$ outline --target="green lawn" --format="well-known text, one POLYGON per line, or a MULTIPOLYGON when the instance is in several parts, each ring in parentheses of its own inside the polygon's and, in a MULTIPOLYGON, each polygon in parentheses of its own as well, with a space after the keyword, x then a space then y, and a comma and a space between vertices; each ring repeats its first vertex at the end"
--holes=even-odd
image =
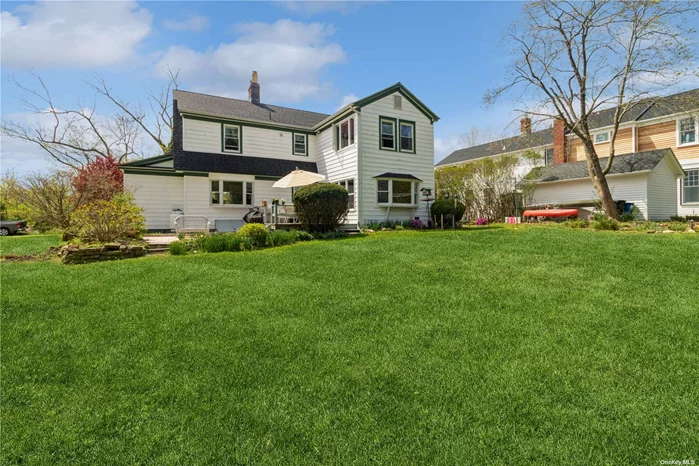
POLYGON ((48 262, 2 263, 2 463, 45 464, 485 464, 659 464, 661 460, 699 459, 699 235, 624 234, 535 227, 515 230, 509 228, 448 232, 395 232, 331 241, 318 241, 256 252, 148 258, 78 266, 48 262))
POLYGON ((62 244, 60 234, 19 234, 21 235, 4 236, 0 236, 0 255, 29 255, 44 252, 51 246, 58 246, 62 244))

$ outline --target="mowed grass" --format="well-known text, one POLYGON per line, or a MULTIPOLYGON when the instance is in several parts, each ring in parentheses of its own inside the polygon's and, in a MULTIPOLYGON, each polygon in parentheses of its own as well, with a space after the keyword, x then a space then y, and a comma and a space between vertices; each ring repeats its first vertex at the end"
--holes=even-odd
POLYGON ((69 267, 52 262, 2 264, 2 464, 63 464, 655 464, 668 459, 699 459, 699 235, 655 235, 578 231, 555 228, 506 228, 450 232, 395 232, 331 241, 318 241, 256 252, 149 258, 69 267))
POLYGON ((9 236, 0 236, 0 255, 25 255, 36 254, 44 252, 51 246, 58 246, 62 244, 61 238, 61 234, 20 234, 9 236))

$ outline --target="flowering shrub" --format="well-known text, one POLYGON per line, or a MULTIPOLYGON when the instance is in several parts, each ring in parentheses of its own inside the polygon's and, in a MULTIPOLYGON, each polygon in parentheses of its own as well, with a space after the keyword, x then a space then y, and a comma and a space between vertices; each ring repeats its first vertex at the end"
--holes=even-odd
POLYGON ((89 163, 77 173, 72 182, 75 189, 82 197, 86 202, 90 202, 100 200, 109 200, 115 195, 123 192, 123 173, 119 168, 117 160, 111 155, 107 157, 98 157, 93 161, 89 163))
POLYGON ((101 243, 113 241, 117 239, 138 237, 145 228, 145 220, 141 208, 134 204, 132 197, 127 195, 117 195, 109 200, 98 200, 82 206, 75 211, 71 218, 70 231, 84 241, 101 243))
POLYGON ((476 225, 488 225, 488 219, 484 217, 483 217, 476 219, 476 225))
POLYGON ((420 220, 418 219, 414 219, 410 221, 410 228, 417 229, 424 229, 425 227, 424 223, 420 220))
POLYGON ((253 223, 248 223, 241 228, 238 232, 240 236, 249 239, 253 247, 258 248, 267 246, 270 239, 270 233, 263 224, 253 223))

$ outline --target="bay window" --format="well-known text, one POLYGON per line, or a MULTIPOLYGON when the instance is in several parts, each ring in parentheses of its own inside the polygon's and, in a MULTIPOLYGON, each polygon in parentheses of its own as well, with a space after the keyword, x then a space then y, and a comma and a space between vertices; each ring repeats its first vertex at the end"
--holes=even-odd
POLYGON ((404 206, 413 206, 419 202, 419 180, 409 179, 377 179, 377 203, 381 205, 404 206))
POLYGON ((223 206, 227 205, 236 206, 248 206, 253 204, 253 184, 250 182, 219 180, 211 180, 211 205, 216 206, 223 206))
POLYGON ((686 170, 686 175, 683 180, 682 203, 699 203, 699 168, 694 170, 686 170))
POLYGON ((677 127, 678 137, 677 146, 680 146, 688 144, 696 144, 699 138, 698 133, 699 125, 697 125, 697 118, 693 117, 689 117, 678 120, 677 127))

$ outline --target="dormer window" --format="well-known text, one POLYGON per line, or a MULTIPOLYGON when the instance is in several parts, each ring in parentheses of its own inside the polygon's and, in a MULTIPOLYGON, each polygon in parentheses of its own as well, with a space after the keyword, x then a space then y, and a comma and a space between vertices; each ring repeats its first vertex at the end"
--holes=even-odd
POLYGON ((223 124, 223 151, 226 152, 241 153, 241 130, 240 126, 235 125, 231 125, 223 124))
POLYGON ((610 138, 610 132, 608 131, 606 132, 598 133, 594 135, 594 142, 595 144, 599 144, 609 142, 610 138))

